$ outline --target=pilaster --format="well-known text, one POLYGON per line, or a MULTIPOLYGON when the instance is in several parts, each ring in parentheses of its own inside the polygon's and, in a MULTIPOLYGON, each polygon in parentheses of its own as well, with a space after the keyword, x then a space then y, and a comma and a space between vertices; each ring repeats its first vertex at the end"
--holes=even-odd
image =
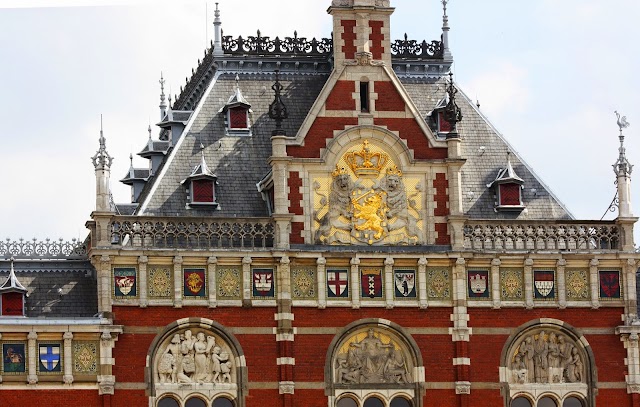
POLYGON ((500 271, 501 259, 497 258, 493 258, 491 262, 491 279, 492 301, 492 305, 494 309, 501 309, 500 281, 500 271))
POLYGON ((565 259, 559 259, 556 264, 557 272, 556 278, 557 276, 558 300, 559 308, 564 310, 567 306, 566 295, 566 285, 565 270, 567 262, 565 259))
POLYGON ((100 365, 99 374, 97 378, 99 386, 99 394, 102 395, 106 394, 110 395, 114 395, 115 377, 112 371, 115 361, 112 356, 112 352, 115 340, 109 331, 105 330, 101 335, 100 346, 100 365))
POLYGON ((139 288, 138 286, 140 308, 146 308, 148 304, 148 300, 147 296, 148 290, 147 269, 148 261, 148 257, 143 255, 138 257, 138 274, 139 288))
POLYGON ((385 266, 384 279, 385 277, 385 286, 386 308, 391 310, 394 306, 394 280, 393 269, 394 261, 393 257, 387 257, 384 262, 385 266))
POLYGON ((245 256, 242 260, 243 282, 243 296, 242 298, 243 306, 251 306, 251 268, 252 260, 251 256, 245 256))
POLYGON ((111 269, 112 265, 110 256, 106 255, 102 255, 100 258, 100 266, 98 270, 99 290, 99 312, 105 313, 111 313, 112 309, 111 280, 111 269))
POLYGON ((73 373, 72 348, 73 333, 68 331, 63 334, 63 338, 64 342, 63 346, 64 358, 64 366, 63 364, 64 371, 63 380, 65 384, 72 384, 74 380, 73 373))
POLYGON ((209 308, 216 308, 217 304, 216 275, 218 259, 214 256, 210 256, 207 260, 208 288, 208 295, 209 293, 208 304, 209 308))
POLYGON ((526 258, 524 262, 524 266, 525 300, 525 306, 527 309, 531 309, 534 307, 534 303, 533 299, 534 295, 533 290, 533 268, 534 260, 530 258, 526 258))
POLYGON ((359 269, 360 259, 357 257, 353 257, 350 262, 351 266, 351 279, 352 301, 352 309, 360 309, 360 282, 359 269))
POLYGON ((591 299, 591 305, 594 310, 600 307, 599 296, 599 279, 598 272, 599 260, 594 258, 595 259, 591 259, 589 268, 590 272, 591 299))
POLYGON ((427 276, 426 269, 428 262, 427 258, 423 256, 419 258, 418 263, 418 285, 419 305, 420 309, 425 309, 428 307, 427 284, 426 285, 427 276))
POLYGON ((326 307, 327 290, 326 275, 326 258, 321 256, 316 259, 317 269, 317 276, 318 298, 318 309, 325 309, 326 307))
POLYGON ((27 380, 29 384, 33 385, 38 383, 37 368, 38 351, 37 350, 37 340, 38 336, 36 332, 30 331, 27 336, 28 342, 28 373, 27 380))
POLYGON ((174 270, 173 268, 174 278, 174 308, 181 308, 183 301, 183 276, 182 269, 183 259, 181 255, 177 255, 173 257, 173 262, 174 270))

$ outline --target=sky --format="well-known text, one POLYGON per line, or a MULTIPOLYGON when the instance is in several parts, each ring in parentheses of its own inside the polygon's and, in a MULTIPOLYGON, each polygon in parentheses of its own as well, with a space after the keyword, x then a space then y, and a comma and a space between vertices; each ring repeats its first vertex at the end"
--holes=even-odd
MULTIPOLYGON (((95 175, 90 159, 98 147, 101 114, 108 152, 115 158, 110 179, 115 202, 130 202, 130 188, 118 182, 129 169, 129 154, 134 153, 134 166, 146 167, 147 161, 137 156, 148 138, 147 125, 159 122, 159 79, 161 70, 172 93, 177 94, 213 36, 213 0, 0 0, 0 122, 3 128, 0 149, 0 238, 85 238, 87 231, 84 225, 95 205, 95 175)), ((636 0, 482 0, 450 0, 448 8, 455 79, 465 93, 481 104, 481 110, 577 219, 598 220, 604 215, 615 193, 613 166, 618 154, 618 130, 614 109, 627 116, 631 126, 625 130, 628 160, 640 166, 640 55, 636 49, 640 36, 640 3, 636 0)), ((330 37, 331 18, 326 12, 331 0, 219 0, 225 35, 253 35, 258 28, 265 36, 285 36, 330 37)), ((391 20, 391 39, 400 39, 406 31, 409 38, 430 40, 440 38, 443 11, 439 0, 390 0, 396 9, 391 20)), ((635 172, 632 176, 633 213, 640 214, 640 184, 635 172)), ((613 219, 617 213, 607 211, 605 219, 613 219)))

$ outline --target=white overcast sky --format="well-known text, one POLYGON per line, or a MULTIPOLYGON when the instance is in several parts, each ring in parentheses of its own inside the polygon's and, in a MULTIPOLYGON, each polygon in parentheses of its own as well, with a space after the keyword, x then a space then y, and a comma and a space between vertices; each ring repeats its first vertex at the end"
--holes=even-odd
MULTIPOLYGON (((85 224, 95 204, 94 172, 90 159, 97 149, 101 113, 109 152, 115 157, 110 185, 117 202, 129 202, 129 188, 119 183, 129 167, 128 153, 140 151, 147 139, 147 125, 159 121, 159 75, 162 70, 168 85, 177 94, 213 34, 213 0, 0 0, 0 119, 2 135, 0 150, 0 238, 69 238, 86 236, 85 224)), ((479 99, 482 110, 519 153, 578 219, 600 219, 615 194, 613 164, 617 158, 618 134, 614 109, 626 115, 631 125, 626 131, 629 160, 640 166, 640 23, 640 2, 636 0, 450 0, 449 9, 455 79, 470 97, 479 99)), ((296 29, 301 37, 329 37, 332 18, 325 12, 331 0, 220 0, 225 35, 252 35, 259 28, 265 36, 291 36, 296 29)), ((396 10, 392 18, 392 39, 400 38, 406 31, 412 39, 438 39, 442 28, 440 0, 390 0, 396 10)), ((636 214, 640 213, 640 184, 634 176, 632 188, 636 214)), ((136 156, 133 164, 144 167, 148 161, 136 156)))

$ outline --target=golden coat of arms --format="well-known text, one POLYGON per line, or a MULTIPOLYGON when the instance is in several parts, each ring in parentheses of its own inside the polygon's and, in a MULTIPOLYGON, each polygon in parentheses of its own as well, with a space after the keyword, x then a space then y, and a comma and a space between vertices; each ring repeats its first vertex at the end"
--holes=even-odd
POLYGON ((315 242, 319 244, 365 244, 372 245, 395 244, 420 244, 422 240, 422 233, 419 227, 421 216, 416 198, 421 193, 419 184, 415 186, 416 192, 408 198, 402 172, 383 151, 374 151, 368 140, 364 140, 361 149, 347 152, 331 174, 331 179, 328 189, 323 191, 320 182, 316 181, 313 186, 318 198, 314 219, 316 223, 315 242), (355 181, 351 174, 355 175, 355 181))

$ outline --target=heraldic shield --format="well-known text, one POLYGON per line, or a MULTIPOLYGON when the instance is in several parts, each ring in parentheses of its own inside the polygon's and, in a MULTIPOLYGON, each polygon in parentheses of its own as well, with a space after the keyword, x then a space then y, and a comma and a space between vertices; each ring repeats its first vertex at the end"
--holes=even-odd
POLYGON ((415 283, 415 270, 396 270, 394 273, 395 289, 395 293, 396 297, 416 298, 415 283))
POLYGON ((39 366, 41 372, 61 372, 60 355, 60 344, 41 344, 39 347, 39 366))
POLYGON ((327 270, 327 278, 328 294, 330 298, 344 298, 348 297, 348 271, 345 269, 339 269, 337 270, 327 270))

